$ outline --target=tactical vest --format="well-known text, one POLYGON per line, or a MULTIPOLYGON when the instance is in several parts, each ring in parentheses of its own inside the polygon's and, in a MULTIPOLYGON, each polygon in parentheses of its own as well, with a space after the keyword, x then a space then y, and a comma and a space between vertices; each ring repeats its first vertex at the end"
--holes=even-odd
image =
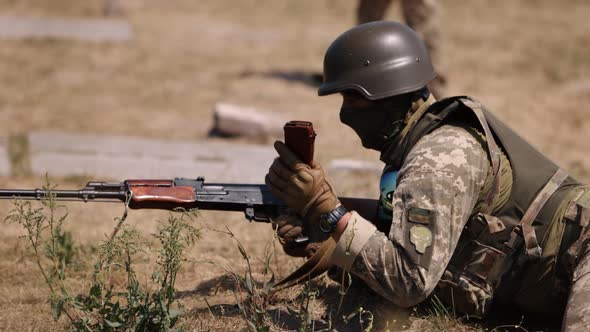
POLYGON ((522 311, 533 313, 555 313, 556 301, 565 303, 567 299, 567 290, 557 286, 556 265, 560 253, 577 238, 576 229, 569 227, 555 227, 556 213, 565 210, 563 205, 574 199, 577 190, 581 185, 485 109, 476 101, 468 97, 452 97, 434 103, 404 137, 398 137, 385 161, 395 169, 399 169, 413 146, 424 136, 451 120, 477 125, 486 138, 485 148, 490 159, 494 178, 491 190, 485 194, 482 211, 471 216, 462 233, 456 249, 434 293, 456 310, 465 314, 482 317, 486 315, 492 305, 513 306, 522 311), (513 183, 508 201, 492 214, 493 202, 499 191, 500 148, 505 153, 512 167, 513 183))

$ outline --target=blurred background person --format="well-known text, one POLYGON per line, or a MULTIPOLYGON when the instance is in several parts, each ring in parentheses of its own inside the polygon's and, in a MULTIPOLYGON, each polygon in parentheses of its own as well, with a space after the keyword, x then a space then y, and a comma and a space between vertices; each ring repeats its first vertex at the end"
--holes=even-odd
MULTIPOLYGON (((440 6, 437 0, 398 0, 401 4, 402 14, 404 19, 407 24, 418 33, 425 43, 429 51, 432 62, 437 71, 437 76, 429 85, 430 90, 438 100, 446 95, 447 81, 447 75, 442 52, 442 46, 440 18, 441 14, 440 6)), ((357 23, 361 24, 369 22, 383 20, 387 11, 393 0, 360 0, 357 9, 357 23)))

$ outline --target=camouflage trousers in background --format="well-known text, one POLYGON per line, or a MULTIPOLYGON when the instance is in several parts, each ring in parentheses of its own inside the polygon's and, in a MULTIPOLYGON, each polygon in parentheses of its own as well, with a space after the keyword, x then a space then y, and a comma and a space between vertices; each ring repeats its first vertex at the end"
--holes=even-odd
MULTIPOLYGON (((567 332, 582 331, 590 331, 590 225, 585 225, 584 229, 579 239, 571 246, 579 246, 580 258, 573 274, 572 284, 562 326, 563 331, 567 332)), ((586 209, 584 212, 590 214, 590 209, 586 209)), ((589 215, 585 218, 588 222, 589 215)))
MULTIPOLYGON (((406 24, 416 31, 424 41, 429 51, 430 57, 438 76, 428 85, 431 91, 438 100, 445 96, 446 92, 447 78, 446 69, 442 54, 441 26, 440 21, 440 7, 437 0, 401 0, 403 16, 406 24)), ((357 23, 360 24, 383 19, 388 8, 393 0, 360 0, 357 12, 357 23)))

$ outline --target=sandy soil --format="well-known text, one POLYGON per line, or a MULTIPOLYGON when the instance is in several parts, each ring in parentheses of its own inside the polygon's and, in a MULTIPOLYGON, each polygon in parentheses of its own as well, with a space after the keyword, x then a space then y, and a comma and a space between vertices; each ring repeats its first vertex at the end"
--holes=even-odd
MULTIPOLYGON (((354 23, 354 1, 315 0, 296 1, 250 0, 237 1, 131 0, 124 3, 124 17, 131 22, 137 36, 133 42, 93 44, 55 40, 0 41, 0 137, 45 129, 76 133, 110 134, 205 141, 212 122, 212 107, 218 100, 270 109, 287 117, 313 121, 319 134, 316 149, 320 163, 338 157, 377 160, 377 154, 362 149, 357 138, 337 120, 339 97, 317 98, 315 87, 307 79, 308 75, 320 71, 324 50, 335 37, 354 23)), ((480 0, 464 1, 444 0, 445 53, 448 64, 450 84, 449 94, 473 95, 535 146, 583 181, 590 181, 590 117, 587 108, 590 96, 590 1, 571 0, 566 3, 549 0, 490 1, 480 0)), ((236 247, 227 236, 209 231, 190 253, 192 261, 182 271, 178 283, 183 302, 190 310, 183 320, 184 325, 195 330, 230 330, 246 326, 235 311, 233 294, 221 268, 203 263, 206 259, 239 270, 244 266, 236 247), (224 314, 220 316, 207 308, 204 297, 224 314)), ((45 287, 15 226, 8 225, 0 234, 0 330, 63 330, 64 322, 53 323, 45 287)), ((67 204, 70 211, 69 229, 81 247, 95 247, 114 226, 113 218, 122 214, 123 206, 100 204, 67 204)), ((101 17, 101 1, 52 0, 13 0, 0 2, 0 15, 68 16, 101 17)), ((239 213, 202 213, 200 222, 220 228, 229 226, 254 258, 264 256, 265 244, 274 238, 270 226, 245 222, 239 213)), ((369 174, 333 175, 340 194, 370 197, 378 196, 376 178, 369 174)), ((165 211, 133 211, 128 220, 147 235, 155 231, 156 221, 166 218, 165 211)), ((380 317, 415 330, 441 330, 437 322, 416 320, 406 322, 404 312, 392 318, 384 312, 380 317)), ((40 177, 0 177, 0 187, 37 187, 43 182, 40 177)), ((286 257, 278 250, 274 272, 284 275, 302 261, 286 257)), ((82 185, 79 179, 54 179, 62 188, 82 185)), ((84 290, 86 270, 76 274, 77 287, 84 290)), ((399 19, 399 8, 393 5, 387 18, 399 19)), ((2 218, 10 207, 3 201, 0 207, 2 218)), ((318 302, 317 313, 321 312, 330 303, 318 302)), ((206 170, 194 170, 200 175, 206 175, 206 170)), ((262 265, 259 261, 254 268, 259 272, 262 265)))

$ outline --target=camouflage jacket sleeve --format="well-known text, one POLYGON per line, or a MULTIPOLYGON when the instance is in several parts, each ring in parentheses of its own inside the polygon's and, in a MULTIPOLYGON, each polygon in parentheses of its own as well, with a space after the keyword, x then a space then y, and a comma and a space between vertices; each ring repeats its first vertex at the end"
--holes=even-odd
POLYGON ((372 289, 397 305, 407 307, 423 301, 436 286, 453 254, 463 228, 473 210, 490 167, 487 155, 480 142, 466 129, 452 125, 445 125, 425 136, 412 148, 398 174, 399 182, 392 199, 392 225, 388 235, 376 230, 372 224, 354 212, 332 258, 333 263, 347 270, 367 283, 372 289))

